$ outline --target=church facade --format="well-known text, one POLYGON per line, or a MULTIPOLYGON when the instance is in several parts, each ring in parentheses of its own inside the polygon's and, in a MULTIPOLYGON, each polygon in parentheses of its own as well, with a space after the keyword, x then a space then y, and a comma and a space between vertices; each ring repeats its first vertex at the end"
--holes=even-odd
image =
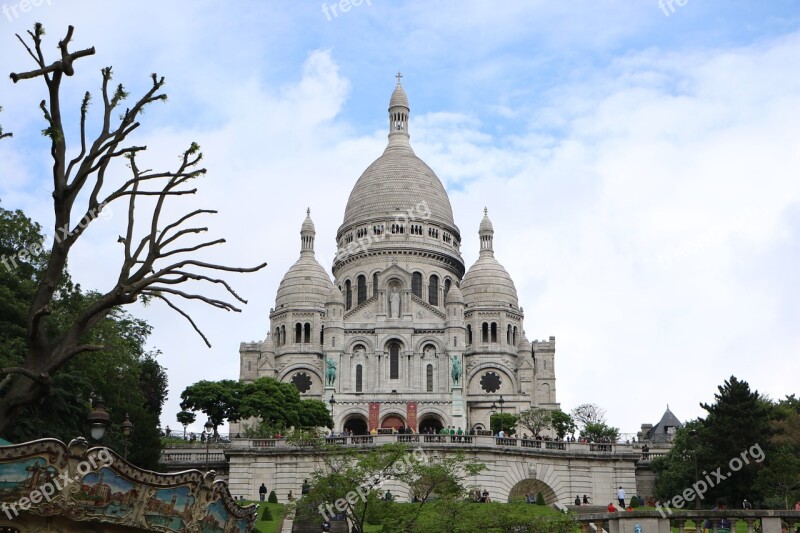
POLYGON ((465 431, 487 429, 492 412, 516 413, 534 406, 557 410, 555 374, 555 338, 529 343, 524 331, 524 316, 513 280, 493 254, 494 229, 486 211, 478 229, 480 252, 478 260, 467 270, 461 256, 462 236, 453 216, 449 197, 437 175, 414 152, 409 141, 409 108, 407 96, 399 80, 389 103, 389 131, 387 148, 362 174, 352 189, 337 236, 337 252, 330 275, 314 257, 315 228, 309 212, 300 229, 300 257, 282 278, 264 342, 240 344, 240 380, 249 381, 265 376, 295 384, 303 397, 319 399, 331 407, 336 431, 351 430, 357 435, 383 428, 409 428, 419 432, 451 426, 465 431))

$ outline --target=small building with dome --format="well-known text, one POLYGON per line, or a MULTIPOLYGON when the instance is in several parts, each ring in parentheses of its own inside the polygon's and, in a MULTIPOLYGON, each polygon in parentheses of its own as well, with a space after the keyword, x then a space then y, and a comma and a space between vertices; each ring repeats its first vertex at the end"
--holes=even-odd
MULTIPOLYGON (((361 435, 373 430, 409 428, 416 432, 436 431, 449 426, 467 431, 489 429, 489 417, 495 410, 516 413, 534 406, 557 410, 555 375, 555 337, 531 343, 526 338, 523 313, 513 279, 494 255, 494 228, 486 209, 478 230, 479 258, 468 270, 461 255, 462 234, 455 222, 448 194, 433 170, 415 154, 409 142, 409 100, 399 78, 388 107, 389 129, 387 148, 355 181, 336 235, 337 253, 329 273, 315 258, 314 244, 316 233, 309 209, 300 228, 300 257, 280 281, 265 341, 240 344, 240 380, 249 381, 268 376, 295 385, 303 397, 320 399, 332 407, 336 431, 348 430, 361 435)), ((242 429, 235 423, 230 432, 242 429)))

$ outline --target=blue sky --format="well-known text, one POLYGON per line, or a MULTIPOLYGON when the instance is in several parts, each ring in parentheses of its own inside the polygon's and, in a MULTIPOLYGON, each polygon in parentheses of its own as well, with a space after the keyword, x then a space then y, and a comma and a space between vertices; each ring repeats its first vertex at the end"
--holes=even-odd
MULTIPOLYGON (((666 16, 657 0, 561 2, 365 2, 329 19, 319 1, 166 4, 145 1, 134 4, 45 0, 25 13, 8 0, 0 16, 0 72, 30 69, 28 58, 13 36, 40 20, 46 25, 51 52, 69 24, 76 25, 74 48, 95 45, 98 54, 82 61, 64 87, 64 102, 74 118, 82 92, 98 89, 100 68, 110 64, 134 96, 142 93, 152 71, 166 76, 169 103, 150 108, 134 141, 149 144, 148 163, 156 169, 174 164, 178 153, 194 139, 203 146, 209 171, 196 198, 175 202, 173 213, 198 206, 220 209, 210 232, 230 241, 207 258, 241 264, 270 263, 263 273, 229 279, 251 301, 241 315, 195 307, 192 311, 214 346, 208 350, 181 318, 156 305, 134 310, 157 327, 151 342, 163 351, 172 391, 161 422, 175 427, 180 393, 192 381, 238 377, 238 342, 265 338, 278 281, 299 255, 299 227, 309 206, 317 228, 317 259, 328 269, 335 253, 334 240, 352 184, 385 147, 386 106, 399 69, 411 103, 411 144, 446 185, 463 238, 462 254, 469 265, 477 258, 477 227, 485 205, 494 223, 496 255, 515 279, 530 340, 557 336, 558 399, 566 410, 586 401, 605 406, 611 423, 632 434, 642 422, 657 422, 667 403, 681 420, 702 415, 697 403, 712 401, 715 387, 732 373, 774 398, 795 392, 800 356, 798 238, 800 223, 800 6, 796 0, 762 2, 685 0, 666 16)), ((5 208, 19 208, 49 226, 48 162, 36 106, 44 95, 41 83, 0 81, 0 124, 16 136, 0 144, 0 198, 5 208)), ((97 223, 70 260, 71 273, 87 287, 102 289, 112 284, 122 217, 113 211, 97 223)))

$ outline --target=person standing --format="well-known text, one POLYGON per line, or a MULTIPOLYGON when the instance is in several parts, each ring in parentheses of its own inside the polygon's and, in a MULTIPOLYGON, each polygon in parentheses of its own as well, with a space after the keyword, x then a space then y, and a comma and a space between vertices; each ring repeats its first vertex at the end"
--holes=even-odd
POLYGON ((619 486, 618 490, 617 491, 617 496, 620 507, 624 509, 625 507, 625 491, 622 486, 619 486))
POLYGON ((580 496, 576 495, 575 500, 575 506, 579 506, 581 505, 581 501, 580 496))
POLYGON ((267 495, 267 488, 264 483, 262 483, 258 490, 259 494, 259 498, 261 502, 265 501, 266 493, 267 495))

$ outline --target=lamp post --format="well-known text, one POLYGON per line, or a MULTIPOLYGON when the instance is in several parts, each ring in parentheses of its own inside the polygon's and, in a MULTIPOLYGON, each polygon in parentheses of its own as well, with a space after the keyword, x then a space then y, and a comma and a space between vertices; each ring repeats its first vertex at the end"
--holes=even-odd
POLYGON ((505 401, 501 395, 498 401, 499 405, 500 405, 501 423, 501 431, 504 431, 503 422, 503 406, 505 402, 505 401))
POLYGON ((121 426, 123 436, 124 450, 124 458, 127 459, 128 447, 128 440, 133 431, 134 427, 133 423, 130 421, 128 412, 126 413, 125 418, 121 426))
POLYGON ((87 421, 90 427, 90 435, 92 439, 99 442, 104 436, 107 429, 110 425, 110 417, 105 408, 105 403, 101 397, 97 397, 93 403, 93 409, 87 418, 87 421))
POLYGON ((204 430, 206 437, 206 445, 207 445, 205 466, 205 470, 208 471, 209 465, 210 438, 214 428, 214 426, 210 419, 208 419, 204 426, 204 430))
MULTIPOLYGON (((331 413, 331 417, 333 420, 334 414, 334 409, 336 402, 335 397, 334 399, 333 393, 329 401, 331 413)), ((335 428, 335 420, 334 422, 334 430, 335 428)))
MULTIPOLYGON (((689 434, 692 439, 694 461, 695 481, 699 480, 698 479, 698 461, 697 463, 698 445, 697 440, 698 432, 695 430, 690 430, 689 434)), ((695 509, 700 510, 701 508, 700 499, 696 493, 695 495, 695 509)))

